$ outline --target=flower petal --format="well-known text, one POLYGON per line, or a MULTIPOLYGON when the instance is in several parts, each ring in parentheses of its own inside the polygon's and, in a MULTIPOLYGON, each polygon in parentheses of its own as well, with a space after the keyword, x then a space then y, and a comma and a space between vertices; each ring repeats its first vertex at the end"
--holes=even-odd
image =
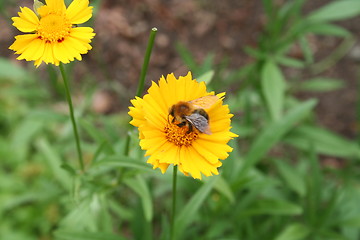
POLYGON ((39 23, 39 20, 36 14, 30 9, 26 7, 22 8, 21 6, 20 8, 21 12, 18 13, 19 17, 14 17, 12 18, 13 22, 13 26, 14 26, 19 30, 26 33, 35 31, 39 23))
MULTIPOLYGON (((72 28, 71 31, 70 36, 79 40, 80 40, 85 43, 90 43, 92 38, 95 36, 95 33, 94 33, 92 28, 88 27, 75 27, 77 28, 72 28)), ((91 46, 89 44, 90 48, 87 49, 90 50, 91 48, 91 46)))
POLYGON ((59 12, 64 12, 66 11, 66 7, 64 1, 65 0, 45 0, 46 4, 45 4, 46 6, 40 7, 38 11, 39 11, 43 8, 47 6, 49 8, 49 10, 56 12, 61 11, 59 12))
POLYGON ((72 24, 79 24, 83 23, 87 21, 91 18, 92 14, 92 8, 94 7, 89 7, 89 1, 87 0, 74 0, 69 6, 66 11, 66 14, 72 24))

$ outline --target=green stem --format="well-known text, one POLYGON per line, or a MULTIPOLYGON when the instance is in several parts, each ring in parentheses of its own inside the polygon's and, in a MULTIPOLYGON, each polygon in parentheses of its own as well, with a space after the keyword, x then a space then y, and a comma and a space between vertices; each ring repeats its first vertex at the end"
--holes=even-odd
MULTIPOLYGON (((144 88, 145 83, 145 79, 147 72, 148 67, 150 60, 151 55, 154 44, 155 39, 157 31, 157 27, 156 29, 155 27, 151 29, 150 35, 148 41, 146 52, 145 54, 143 63, 140 75, 140 77, 137 90, 136 92, 136 96, 139 97, 142 95, 144 88)), ((125 148, 124 154, 127 156, 129 154, 130 140, 130 135, 129 133, 126 139, 125 148)))
POLYGON ((173 169, 173 178, 172 195, 172 212, 170 226, 170 239, 172 240, 176 239, 174 237, 175 228, 174 230, 174 224, 176 212, 176 196, 177 192, 176 188, 177 184, 177 164, 173 169))
POLYGON ((62 63, 59 64, 61 73, 64 83, 66 96, 69 108, 71 121, 72 122, 73 130, 76 142, 76 144, 78 155, 80 167, 83 172, 84 170, 84 166, 81 148, 79 136, 77 127, 74 115, 74 113, 71 95, 70 92, 69 84, 67 76, 62 63))
POLYGON ((154 44, 155 38, 157 32, 157 28, 152 28, 149 38, 147 47, 146 51, 142 68, 140 76, 139 84, 137 89, 136 96, 140 97, 144 89, 144 84, 147 71, 151 55, 152 49, 154 44))

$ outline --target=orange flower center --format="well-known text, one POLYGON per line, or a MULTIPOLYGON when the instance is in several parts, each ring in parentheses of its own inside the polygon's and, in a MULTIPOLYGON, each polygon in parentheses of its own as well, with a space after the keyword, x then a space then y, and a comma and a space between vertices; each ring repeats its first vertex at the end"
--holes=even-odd
POLYGON ((192 142, 196 140, 198 137, 198 132, 194 130, 194 131, 189 132, 188 126, 180 127, 175 124, 173 124, 167 123, 167 124, 164 129, 165 134, 168 141, 173 143, 177 146, 188 146, 192 145, 192 142))
POLYGON ((66 18, 65 14, 53 13, 49 13, 48 15, 41 17, 40 22, 37 29, 37 33, 41 39, 51 43, 63 41, 65 37, 69 36, 72 25, 68 19, 66 18))

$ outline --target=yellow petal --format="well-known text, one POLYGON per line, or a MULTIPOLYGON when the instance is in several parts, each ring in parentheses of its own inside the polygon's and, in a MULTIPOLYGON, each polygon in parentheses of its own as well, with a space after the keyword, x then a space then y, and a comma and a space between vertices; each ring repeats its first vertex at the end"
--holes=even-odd
MULTIPOLYGON (((66 7, 64 1, 65 0, 45 0, 46 4, 50 10, 57 12, 59 11, 64 12, 66 11, 66 7)), ((46 6, 42 6, 44 7, 40 7, 39 11, 43 8, 46 6)))
POLYGON ((148 91, 149 94, 146 95, 150 96, 150 99, 156 103, 161 111, 162 111, 164 115, 168 115, 169 111, 169 106, 167 103, 167 101, 161 93, 159 86, 154 82, 152 82, 152 84, 148 91))
POLYGON ((15 42, 8 48, 17 52, 18 54, 23 52, 28 46, 32 41, 38 37, 36 34, 26 34, 24 35, 19 35, 15 37, 15 42))
POLYGON ((72 28, 71 31, 70 36, 77 39, 82 41, 88 44, 95 35, 92 28, 88 27, 75 27, 77 28, 72 28))
POLYGON ((54 58, 61 62, 65 63, 69 63, 69 62, 74 60, 74 57, 70 55, 72 55, 73 54, 69 54, 70 49, 68 49, 64 43, 65 42, 60 42, 62 43, 57 43, 53 45, 53 50, 54 58))
POLYGON ((221 143, 213 141, 215 139, 210 139, 206 140, 200 138, 196 140, 197 144, 201 145, 203 148, 217 156, 220 159, 226 159, 228 156, 228 152, 232 152, 232 148, 228 145, 225 143, 221 143))
POLYGON ((34 40, 30 42, 26 45, 26 50, 25 48, 23 52, 18 58, 19 60, 24 59, 28 61, 31 61, 39 59, 43 54, 44 52, 45 47, 45 43, 41 40, 37 38, 34 39, 34 40))
POLYGON ((44 53, 41 57, 40 60, 45 62, 47 65, 48 63, 55 64, 55 66, 58 62, 57 60, 56 62, 53 54, 53 48, 51 43, 45 43, 45 46, 44 53))
POLYGON ((23 32, 34 32, 38 26, 39 20, 36 14, 30 9, 26 7, 22 8, 20 7, 21 12, 17 13, 19 14, 19 17, 14 17, 12 18, 13 22, 13 26, 14 26, 18 29, 23 32))
POLYGON ((166 173, 165 172, 167 169, 169 165, 170 164, 163 163, 159 163, 159 159, 157 159, 154 157, 150 157, 147 162, 148 163, 152 164, 153 165, 153 169, 160 168, 162 173, 166 173))
POLYGON ((196 141, 194 141, 192 147, 205 159, 212 164, 214 164, 218 162, 219 160, 218 156, 216 155, 211 151, 210 151, 204 147, 196 141))
POLYGON ((70 47, 76 49, 79 53, 84 54, 88 52, 88 50, 91 50, 88 47, 90 46, 91 47, 88 43, 77 38, 75 38, 70 35, 66 40, 66 44, 72 46, 70 47))
POLYGON ((92 14, 92 7, 89 7, 89 1, 87 0, 74 0, 69 6, 67 10, 66 9, 66 14, 72 24, 79 24, 83 23, 87 21, 91 18, 92 14))

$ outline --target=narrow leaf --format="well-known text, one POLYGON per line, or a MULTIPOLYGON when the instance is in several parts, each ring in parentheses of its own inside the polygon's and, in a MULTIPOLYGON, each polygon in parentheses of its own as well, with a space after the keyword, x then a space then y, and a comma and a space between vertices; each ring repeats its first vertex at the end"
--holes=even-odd
POLYGON ((284 161, 282 160, 276 160, 275 163, 278 170, 280 174, 285 181, 289 188, 293 190, 299 194, 300 196, 304 196, 306 191, 306 186, 302 176, 297 170, 295 167, 291 166, 284 161))
POLYGON ((303 30, 308 33, 312 33, 320 35, 325 35, 341 37, 347 37, 351 35, 351 33, 347 30, 344 28, 333 24, 325 23, 320 23, 316 24, 307 24, 305 29, 303 30))
POLYGON ((262 69, 261 78, 262 93, 263 93, 268 109, 273 120, 277 120, 281 118, 283 110, 284 101, 285 87, 285 81, 281 71, 278 66, 271 61, 267 61, 262 69))
POLYGON ((235 200, 235 197, 232 190, 231 189, 228 183, 223 177, 219 176, 217 178, 216 184, 215 182, 214 189, 215 189, 225 196, 232 204, 235 200))
POLYGON ((210 193, 217 179, 216 177, 212 177, 210 180, 205 183, 204 184, 193 196, 188 203, 187 203, 175 220, 175 236, 177 236, 186 229, 186 228, 193 220, 202 204, 203 203, 210 193))
POLYGON ((243 174, 250 169, 250 167, 256 164, 276 143, 291 129, 313 109, 316 103, 316 100, 309 100, 295 107, 284 116, 283 118, 276 122, 271 123, 264 127, 263 131, 260 133, 251 146, 249 151, 245 158, 244 164, 241 173, 243 174))
POLYGON ((276 62, 280 64, 288 67, 299 68, 303 68, 305 67, 305 63, 302 61, 297 59, 291 58, 285 56, 281 56, 276 59, 276 62))
POLYGON ((137 161, 137 160, 126 156, 120 155, 115 155, 117 156, 106 157, 98 161, 91 166, 96 167, 104 167, 102 166, 111 167, 118 167, 133 168, 142 171, 154 173, 157 172, 151 169, 150 165, 149 165, 144 162, 137 161))
POLYGON ((17 126, 16 127, 11 138, 11 147, 18 158, 18 159, 22 161, 25 159, 32 144, 32 142, 35 136, 41 129, 44 125, 44 122, 37 119, 30 118, 26 118, 17 126))
POLYGON ((197 81, 200 82, 205 82, 205 84, 209 84, 211 81, 214 75, 214 70, 209 70, 211 71, 208 71, 197 78, 197 81))
POLYGON ((296 223, 294 223, 286 226, 286 228, 274 239, 277 240, 300 240, 304 239, 308 236, 309 232, 309 230, 305 225, 296 223))
POLYGON ((302 126, 293 131, 286 139, 286 142, 299 148, 304 150, 308 149, 310 143, 312 144, 316 152, 319 153, 341 157, 360 157, 360 148, 357 143, 348 140, 342 137, 323 128, 316 127, 312 126, 302 126))
POLYGON ((125 183, 132 189, 140 196, 144 212, 145 219, 148 221, 151 221, 153 217, 153 205, 151 195, 148 187, 144 179, 144 178, 139 175, 134 179, 131 178, 125 179, 125 183))
POLYGON ((300 84, 299 87, 300 90, 311 91, 330 91, 339 89, 344 87, 344 83, 340 80, 331 78, 314 78, 305 81, 300 84))
POLYGON ((334 1, 328 4, 321 8, 316 10, 310 14, 306 19, 315 22, 322 22, 329 21, 340 20, 357 16, 360 12, 360 1, 356 0, 342 0, 340 1, 334 1))
POLYGON ((194 57, 189 49, 186 48, 183 44, 179 43, 177 43, 175 47, 176 47, 176 49, 183 61, 189 68, 189 69, 193 70, 197 69, 197 65, 198 66, 194 59, 194 57))
POLYGON ((110 233, 102 232, 83 232, 79 231, 63 230, 58 230, 54 232, 55 238, 58 240, 125 240, 125 238, 121 237, 121 236, 110 233))
POLYGON ((302 51, 304 55, 306 64, 310 64, 314 62, 313 50, 311 48, 309 42, 305 37, 306 36, 301 36, 299 39, 299 44, 302 51))
POLYGON ((70 175, 61 167, 63 164, 58 152, 51 146, 47 139, 42 138, 37 141, 36 142, 36 146, 39 152, 43 155, 45 163, 46 163, 51 171, 52 171, 54 178, 58 180, 66 189, 70 189, 71 183, 72 181, 70 175))

